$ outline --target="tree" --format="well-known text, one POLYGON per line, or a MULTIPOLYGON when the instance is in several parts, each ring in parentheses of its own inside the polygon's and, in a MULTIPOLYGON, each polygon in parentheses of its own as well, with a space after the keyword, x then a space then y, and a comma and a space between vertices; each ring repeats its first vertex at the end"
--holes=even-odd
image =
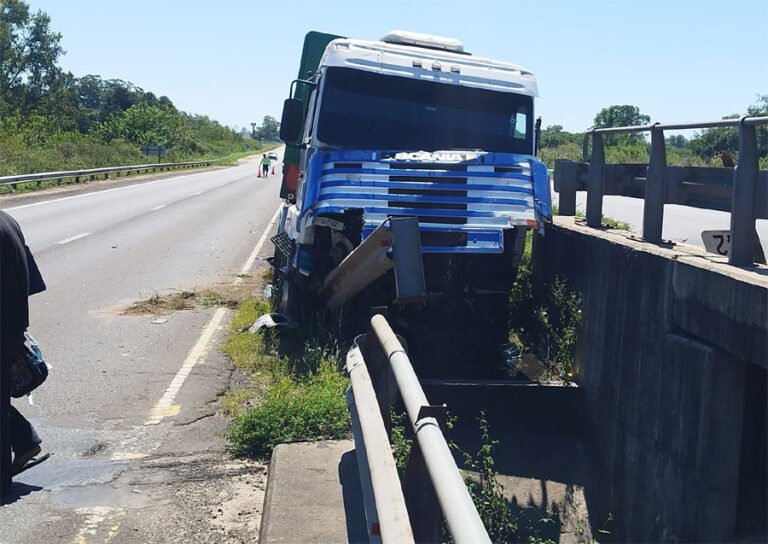
POLYGON ((540 146, 543 148, 552 148, 561 146, 570 143, 580 145, 583 137, 583 133, 571 133, 563 130, 562 125, 550 125, 541 131, 541 137, 540 146))
MULTIPOLYGON (((724 127, 719 127, 704 130, 696 135, 691 139, 690 144, 692 151, 704 160, 708 160, 726 153, 733 155, 737 154, 739 149, 739 135, 738 128, 724 127)), ((748 107, 746 114, 750 116, 768 116, 768 95, 757 95, 757 103, 748 107)), ((768 128, 764 126, 757 126, 758 155, 762 157, 768 156, 768 128)), ((730 114, 722 119, 732 119, 739 118, 740 114, 730 114)))
MULTIPOLYGON (((650 116, 641 114, 638 107, 630 105, 613 105, 603 109, 594 117, 594 128, 601 128, 620 127, 629 126, 638 126, 650 123, 650 116)), ((643 142, 643 136, 637 133, 610 135, 603 138, 606 145, 616 145, 637 144, 643 142)))
POLYGON ((689 141, 682 135, 673 135, 666 138, 666 142, 670 147, 674 147, 680 149, 684 149, 689 141))
POLYGON ((607 108, 603 108, 594 118, 594 124, 595 128, 602 128, 628 126, 639 126, 650 122, 650 117, 640 113, 639 108, 631 105, 613 105, 607 108))
POLYGON ((149 106, 145 104, 135 104, 126 110, 112 115, 98 127, 98 133, 106 143, 116 139, 124 140, 137 146, 148 145, 162 145, 166 147, 171 147, 182 144, 186 138, 187 125, 183 116, 174 110, 156 106, 149 106))
POLYGON ((0 0, 0 113, 19 112, 25 115, 30 113, 41 99, 55 83, 61 74, 57 61, 64 52, 60 44, 61 34, 50 31, 50 18, 45 12, 39 11, 34 14, 30 14, 29 6, 21 0, 0 0))
POLYGON ((279 141, 280 123, 274 118, 268 115, 264 117, 262 125, 254 131, 256 139, 263 141, 279 141))

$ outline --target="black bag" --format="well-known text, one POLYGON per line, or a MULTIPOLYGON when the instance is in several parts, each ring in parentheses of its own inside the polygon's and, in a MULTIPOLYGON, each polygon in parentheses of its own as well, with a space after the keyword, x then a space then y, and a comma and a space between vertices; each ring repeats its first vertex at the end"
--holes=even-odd
POLYGON ((38 344, 32 336, 27 332, 25 332, 25 341, 23 352, 10 366, 10 371, 11 397, 18 398, 29 394, 45 381, 48 375, 48 366, 44 360, 38 344))

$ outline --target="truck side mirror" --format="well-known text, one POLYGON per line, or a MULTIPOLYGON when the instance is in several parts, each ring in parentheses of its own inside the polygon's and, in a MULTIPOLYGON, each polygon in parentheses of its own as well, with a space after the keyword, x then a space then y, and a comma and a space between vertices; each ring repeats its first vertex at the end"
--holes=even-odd
POLYGON ((296 142, 300 136, 303 113, 303 103, 300 99, 292 98, 288 98, 284 102, 280 128, 280 139, 287 143, 296 142))

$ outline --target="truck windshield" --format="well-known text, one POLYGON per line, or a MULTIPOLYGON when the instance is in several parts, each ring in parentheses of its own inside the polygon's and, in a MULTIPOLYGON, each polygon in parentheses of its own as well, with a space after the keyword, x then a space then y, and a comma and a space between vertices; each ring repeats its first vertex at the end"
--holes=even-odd
POLYGON ((333 67, 326 71, 316 135, 323 144, 339 148, 435 151, 453 149, 475 149, 489 151, 531 154, 533 148, 532 97, 395 76, 388 76, 359 70, 333 67))

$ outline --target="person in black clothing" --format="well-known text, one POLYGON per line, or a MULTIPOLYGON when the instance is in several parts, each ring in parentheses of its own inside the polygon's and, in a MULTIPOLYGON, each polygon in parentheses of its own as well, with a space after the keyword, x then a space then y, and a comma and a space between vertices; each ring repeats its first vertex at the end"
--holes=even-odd
POLYGON ((45 290, 45 284, 18 224, 12 217, 0 210, 0 354, 2 361, 2 373, 0 397, 0 415, 8 414, 8 436, 0 437, 3 441, 9 440, 14 455, 11 472, 14 474, 41 451, 40 445, 42 441, 31 424, 10 403, 9 369, 12 362, 22 354, 25 339, 24 334, 29 324, 28 296, 45 290))

